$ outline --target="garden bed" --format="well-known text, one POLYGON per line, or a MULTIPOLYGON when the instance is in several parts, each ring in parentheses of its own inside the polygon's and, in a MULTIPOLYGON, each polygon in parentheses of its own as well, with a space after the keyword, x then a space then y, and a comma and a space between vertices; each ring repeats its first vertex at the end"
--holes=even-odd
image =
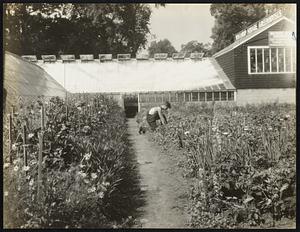
POLYGON ((295 226, 296 203, 296 118, 295 105, 281 105, 275 104, 269 105, 238 107, 220 107, 204 105, 200 107, 190 106, 175 107, 168 115, 168 125, 160 126, 156 132, 152 134, 154 140, 166 150, 171 149, 176 145, 178 150, 182 151, 186 158, 183 167, 188 178, 195 178, 194 186, 191 190, 190 226, 197 228, 276 228, 284 225, 288 228, 295 226))

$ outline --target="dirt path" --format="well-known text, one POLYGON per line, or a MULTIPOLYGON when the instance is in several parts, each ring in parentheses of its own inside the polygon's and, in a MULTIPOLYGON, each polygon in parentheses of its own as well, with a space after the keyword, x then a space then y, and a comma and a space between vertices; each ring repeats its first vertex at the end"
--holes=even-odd
POLYGON ((188 184, 182 176, 182 172, 180 171, 175 159, 170 157, 172 155, 162 153, 159 147, 152 142, 148 140, 147 135, 139 135, 137 132, 137 125, 135 119, 128 119, 129 138, 133 144, 133 148, 137 158, 139 173, 141 177, 141 187, 145 200, 145 205, 138 209, 140 217, 137 221, 140 223, 135 227, 150 228, 187 228, 187 215, 186 213, 188 184))

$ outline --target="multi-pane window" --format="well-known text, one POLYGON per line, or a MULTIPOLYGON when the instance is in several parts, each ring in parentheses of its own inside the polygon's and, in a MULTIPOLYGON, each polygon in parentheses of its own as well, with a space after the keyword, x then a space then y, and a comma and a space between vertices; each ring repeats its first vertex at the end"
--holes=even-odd
POLYGON ((142 103, 161 103, 165 101, 170 99, 171 102, 195 102, 216 101, 233 101, 234 99, 234 91, 227 90, 227 91, 205 92, 195 92, 197 91, 189 92, 168 92, 164 93, 160 92, 154 93, 141 93, 139 96, 139 102, 142 103))
POLYGON ((296 60, 295 51, 295 47, 272 47, 272 48, 264 46, 259 46, 255 47, 248 47, 248 70, 249 74, 257 74, 280 73, 294 73, 295 71, 296 60))

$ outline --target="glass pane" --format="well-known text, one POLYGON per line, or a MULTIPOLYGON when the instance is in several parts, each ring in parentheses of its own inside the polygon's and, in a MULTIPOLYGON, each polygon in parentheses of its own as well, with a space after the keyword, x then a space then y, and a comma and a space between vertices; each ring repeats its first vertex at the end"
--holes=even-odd
POLYGON ((200 100, 199 98, 200 101, 205 101, 205 92, 200 92, 200 97, 199 95, 200 100))
POLYGON ((178 93, 178 100, 179 102, 183 102, 184 100, 184 93, 178 93))
POLYGON ((193 92, 192 95, 192 101, 198 101, 198 92, 193 92))
POLYGON ((233 101, 234 99, 234 92, 233 91, 229 91, 228 94, 228 99, 229 101, 233 101))
POLYGON ((161 103, 163 102, 163 95, 161 94, 156 94, 156 102, 161 103))
POLYGON ((285 48, 285 60, 286 72, 291 72, 291 48, 287 48, 289 47, 285 48))
POLYGON ((263 60, 262 53, 262 49, 257 49, 257 72, 261 73, 262 71, 263 73, 263 63, 262 65, 263 60))
POLYGON ((212 101, 212 92, 207 92, 207 101, 212 101))
POLYGON ((169 93, 164 93, 163 96, 163 102, 168 101, 169 101, 169 93))
POLYGON ((176 93, 170 93, 170 101, 172 102, 176 102, 176 93))
POLYGON ((153 103, 154 101, 155 103, 155 98, 153 94, 149 94, 149 102, 153 103))
POLYGON ((250 49, 250 71, 251 73, 255 73, 256 72, 255 61, 255 49, 250 49))
POLYGON ((264 48, 264 72, 270 72, 270 49, 266 48, 265 50, 264 48))
POLYGON ((271 71, 273 72, 277 72, 277 59, 276 48, 272 48, 271 51, 271 71))
POLYGON ((214 92, 214 101, 219 101, 220 99, 220 92, 214 92))
POLYGON ((185 93, 185 101, 191 101, 191 93, 185 93))
POLYGON ((284 72, 284 48, 278 48, 278 60, 279 72, 284 72))
POLYGON ((140 94, 139 97, 139 102, 143 103, 146 102, 147 98, 146 100, 146 95, 144 94, 140 94))
POLYGON ((222 101, 226 101, 227 99, 227 98, 226 94, 227 96, 226 92, 221 92, 221 99, 222 101))
POLYGON ((296 49, 294 46, 292 49, 292 58, 293 68, 293 72, 296 72, 296 57, 297 59, 296 54, 296 49))

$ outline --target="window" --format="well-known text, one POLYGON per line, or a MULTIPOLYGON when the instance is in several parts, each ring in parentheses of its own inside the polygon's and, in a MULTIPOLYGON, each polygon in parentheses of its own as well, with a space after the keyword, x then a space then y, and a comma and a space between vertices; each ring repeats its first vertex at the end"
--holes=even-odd
POLYGON ((161 103, 163 100, 163 95, 158 93, 156 95, 156 102, 161 103))
POLYGON ((192 101, 198 101, 198 92, 192 92, 192 101))
POLYGON ((284 48, 278 48, 278 71, 280 72, 284 72, 284 48))
POLYGON ((177 101, 176 98, 176 93, 170 93, 170 101, 172 102, 176 102, 177 101))
POLYGON ((201 101, 205 101, 205 92, 200 92, 199 100, 201 101))
POLYGON ((207 101, 212 101, 212 92, 207 92, 207 101))
POLYGON ((257 49, 257 55, 256 53, 257 57, 257 71, 258 73, 262 73, 263 71, 263 49, 257 49))
POLYGON ((154 94, 149 94, 148 97, 149 95, 148 99, 150 103, 151 103, 155 102, 155 98, 154 94))
POLYGON ((146 96, 148 95, 143 94, 139 94, 139 102, 143 103, 146 102, 147 102, 147 97, 146 96))
POLYGON ((295 67, 294 69, 296 63, 295 58, 295 47, 272 47, 272 48, 265 46, 258 46, 254 47, 250 46, 248 48, 248 74, 257 74, 280 73, 288 73, 295 72, 295 67))
POLYGON ((184 100, 184 93, 178 93, 178 100, 179 102, 183 102, 184 100))
POLYGON ((226 101, 227 99, 227 93, 225 92, 221 92, 221 99, 222 101, 226 101))
POLYGON ((291 49, 292 51, 292 57, 291 55, 292 61, 292 72, 296 72, 296 50, 295 49, 291 49))
POLYGON ((191 93, 185 93, 185 101, 188 101, 186 102, 191 101, 191 93))
POLYGON ((264 64, 264 71, 262 72, 270 72, 270 63, 271 65, 270 60, 270 49, 265 48, 264 50, 263 48, 263 52, 264 60, 263 58, 264 64))
POLYGON ((277 50, 276 48, 272 48, 271 51, 271 72, 277 72, 277 50))
POLYGON ((233 91, 229 91, 228 94, 228 101, 233 101, 234 99, 234 92, 233 91))
POLYGON ((214 101, 219 101, 220 99, 220 92, 214 92, 214 101))
POLYGON ((256 71, 256 53, 255 51, 257 50, 253 49, 250 49, 250 59, 251 69, 251 73, 255 73, 256 71))
POLYGON ((164 93, 163 96, 163 102, 171 100, 169 98, 169 93, 164 93))
POLYGON ((285 64, 286 70, 284 71, 288 72, 291 72, 292 68, 291 70, 291 65, 292 49, 290 48, 286 48, 285 51, 285 55, 284 53, 285 57, 285 64))

